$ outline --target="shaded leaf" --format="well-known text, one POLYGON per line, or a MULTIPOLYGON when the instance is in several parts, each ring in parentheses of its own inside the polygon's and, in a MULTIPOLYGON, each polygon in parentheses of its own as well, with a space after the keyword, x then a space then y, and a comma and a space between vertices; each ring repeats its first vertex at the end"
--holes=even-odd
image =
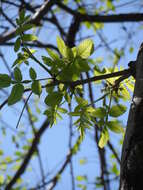
POLYGON ((15 80, 19 82, 22 81, 22 76, 21 71, 17 66, 14 70, 14 76, 15 80))
POLYGON ((63 94, 60 92, 56 92, 58 91, 54 92, 53 92, 47 95, 47 98, 46 96, 45 101, 46 105, 51 106, 59 105, 62 100, 63 94))
POLYGON ((34 69, 31 67, 29 70, 29 74, 31 79, 34 80, 37 78, 37 75, 34 69))
POLYGON ((24 86, 21 84, 17 84, 13 86, 11 93, 8 99, 8 105, 12 105, 21 100, 24 90, 24 86))
POLYGON ((21 33, 26 31, 34 27, 34 24, 26 24, 24 25, 19 27, 16 31, 16 35, 22 34, 21 33))
POLYGON ((49 66, 52 66, 53 64, 53 60, 48 57, 44 56, 42 56, 42 59, 44 63, 45 64, 49 66))
POLYGON ((0 74, 0 88, 5 88, 10 86, 11 82, 11 78, 6 74, 0 74))
POLYGON ((20 48, 21 43, 21 39, 19 38, 18 37, 14 45, 14 51, 17 52, 20 48))
POLYGON ((33 81, 32 85, 31 86, 32 92, 37 95, 40 96, 42 92, 42 88, 40 82, 38 81, 33 81))
POLYGON ((108 128, 112 131, 116 133, 123 133, 124 131, 124 130, 121 123, 117 120, 113 120, 115 121, 109 121, 106 123, 108 128))
POLYGON ((127 107, 121 104, 117 104, 119 105, 114 105, 110 108, 109 113, 110 116, 114 117, 118 117, 125 113, 127 109, 127 107))

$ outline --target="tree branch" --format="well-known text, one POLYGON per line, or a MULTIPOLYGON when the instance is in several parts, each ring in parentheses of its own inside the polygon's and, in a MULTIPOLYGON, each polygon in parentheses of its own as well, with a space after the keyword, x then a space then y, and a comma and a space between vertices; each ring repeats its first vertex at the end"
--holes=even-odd
POLYGON ((48 122, 47 118, 39 130, 35 133, 35 137, 34 137, 31 147, 28 152, 23 161, 20 167, 17 171, 14 176, 8 184, 6 185, 5 190, 10 190, 16 182, 18 179, 24 172, 27 167, 30 160, 32 156, 35 151, 40 139, 42 135, 49 126, 49 120, 48 122))
MULTIPOLYGON (((44 16, 51 8, 56 2, 56 0, 50 0, 52 1, 46 0, 39 9, 33 16, 29 21, 28 23, 39 24, 40 21, 44 16)), ((0 36, 0 44, 5 42, 15 37, 16 29, 15 29, 11 31, 2 36, 0 36)))
POLYGON ((98 22, 110 23, 112 22, 116 23, 114 22, 134 22, 143 21, 143 14, 141 13, 131 13, 125 14, 103 15, 92 15, 84 14, 80 13, 75 10, 72 9, 65 5, 60 2, 55 3, 62 9, 68 13, 74 16, 75 16, 79 17, 81 21, 98 22))

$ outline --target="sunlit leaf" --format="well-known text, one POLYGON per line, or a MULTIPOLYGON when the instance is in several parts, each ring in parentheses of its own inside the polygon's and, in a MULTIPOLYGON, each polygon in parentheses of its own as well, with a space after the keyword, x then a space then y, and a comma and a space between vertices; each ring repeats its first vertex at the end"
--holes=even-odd
POLYGON ((118 168, 117 167, 116 163, 113 163, 113 165, 111 171, 112 172, 117 176, 119 176, 120 172, 118 168))
POLYGON ((63 57, 67 58, 68 56, 68 48, 69 50, 70 52, 70 49, 66 46, 64 41, 61 39, 63 38, 57 37, 57 45, 60 52, 63 57))
POLYGON ((48 48, 46 48, 47 51, 50 57, 54 60, 59 60, 59 55, 55 52, 52 50, 48 48))
POLYGON ((0 184, 3 184, 4 182, 4 176, 2 175, 0 175, 0 184))
POLYGON ((87 59, 93 52, 94 48, 93 41, 91 39, 87 39, 83 41, 82 41, 77 48, 77 55, 84 59, 87 59))
POLYGON ((100 148, 103 148, 107 143, 109 139, 109 134, 107 130, 108 129, 104 129, 101 134, 100 139, 98 144, 100 148))
POLYGON ((106 112, 105 108, 101 107, 97 108, 96 108, 94 112, 95 117, 100 118, 104 118, 106 116, 106 112))
POLYGON ((76 178, 77 181, 86 181, 87 179, 87 177, 82 175, 78 175, 76 178))
POLYGON ((64 114, 68 112, 65 108, 63 108, 59 107, 58 110, 59 112, 64 114))
POLYGON ((22 40, 26 42, 29 41, 33 41, 37 40, 37 36, 30 34, 25 34, 21 37, 22 39, 22 40))

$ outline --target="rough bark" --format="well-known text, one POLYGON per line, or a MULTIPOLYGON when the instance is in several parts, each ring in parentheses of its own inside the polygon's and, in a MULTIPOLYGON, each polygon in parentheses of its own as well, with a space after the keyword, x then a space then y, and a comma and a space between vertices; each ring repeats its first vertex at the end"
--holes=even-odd
POLYGON ((134 92, 132 102, 130 108, 126 132, 123 145, 121 163, 121 164, 120 185, 119 190, 139 190, 143 189, 143 43, 140 47, 135 65, 136 73, 136 79, 134 92))

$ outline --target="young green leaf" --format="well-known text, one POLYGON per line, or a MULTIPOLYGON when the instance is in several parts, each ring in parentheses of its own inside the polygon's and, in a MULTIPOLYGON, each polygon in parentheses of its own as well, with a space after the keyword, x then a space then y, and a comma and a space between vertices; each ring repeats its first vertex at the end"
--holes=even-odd
POLYGON ((22 40, 26 42, 29 41, 33 41, 37 40, 37 36, 30 34, 25 34, 22 36, 22 40))
POLYGON ((49 55, 54 61, 59 60, 59 55, 52 50, 48 48, 46 48, 47 51, 49 55))
POLYGON ((63 96, 64 95, 60 92, 53 92, 49 94, 48 94, 46 98, 45 97, 45 101, 46 105, 50 106, 54 107, 52 106, 59 105, 62 100, 63 96))
POLYGON ((4 182, 4 176, 2 175, 0 175, 0 184, 1 186, 4 182))
POLYGON ((26 24, 22 26, 21 25, 18 29, 17 27, 16 34, 17 35, 21 34, 21 33, 26 31, 34 27, 34 25, 32 24, 26 24))
POLYGON ((40 82, 38 81, 33 81, 32 85, 31 86, 32 92, 37 95, 40 96, 42 92, 42 88, 40 82))
POLYGON ((85 176, 78 175, 76 178, 77 181, 86 181, 87 179, 87 177, 85 176))
POLYGON ((112 120, 114 121, 108 121, 107 123, 107 127, 112 131, 116 133, 123 133, 124 131, 124 130, 121 123, 117 120, 112 120))
POLYGON ((19 38, 18 37, 14 45, 14 51, 17 52, 20 48, 21 43, 21 39, 19 38))
POLYGON ((6 74, 0 74, 0 88, 5 88, 10 86, 11 82, 11 78, 6 74))
POLYGON ((67 109, 63 108, 60 108, 59 106, 58 110, 59 112, 64 114, 68 112, 67 109))
POLYGON ((29 71, 30 78, 33 80, 35 80, 37 77, 37 75, 34 69, 31 67, 29 71))
POLYGON ((79 105, 83 106, 87 106, 88 105, 88 101, 81 97, 76 97, 76 101, 79 105))
POLYGON ((63 57, 67 57, 67 46, 66 46, 64 41, 61 39, 63 38, 57 37, 57 44, 59 51, 63 57))
POLYGON ((21 71, 17 66, 14 70, 14 77, 17 82, 23 81, 22 80, 22 76, 21 71))
POLYGON ((104 118, 106 116, 106 112, 105 108, 101 107, 97 108, 96 108, 94 112, 94 116, 98 118, 104 118))
POLYGON ((94 45, 92 40, 91 39, 87 39, 83 41, 82 41, 77 48, 77 55, 84 59, 86 59, 93 53, 94 49, 94 45))
POLYGON ((98 144, 100 148, 103 148, 107 143, 109 139, 109 134, 107 129, 104 129, 101 134, 101 136, 98 144))
POLYGON ((12 105, 21 100, 24 90, 24 86, 21 84, 17 84, 13 86, 11 93, 8 99, 8 105, 12 105))
POLYGON ((117 104, 119 105, 113 105, 110 110, 109 113, 110 116, 114 117, 118 117, 125 113, 127 109, 127 107, 121 104, 117 104))

